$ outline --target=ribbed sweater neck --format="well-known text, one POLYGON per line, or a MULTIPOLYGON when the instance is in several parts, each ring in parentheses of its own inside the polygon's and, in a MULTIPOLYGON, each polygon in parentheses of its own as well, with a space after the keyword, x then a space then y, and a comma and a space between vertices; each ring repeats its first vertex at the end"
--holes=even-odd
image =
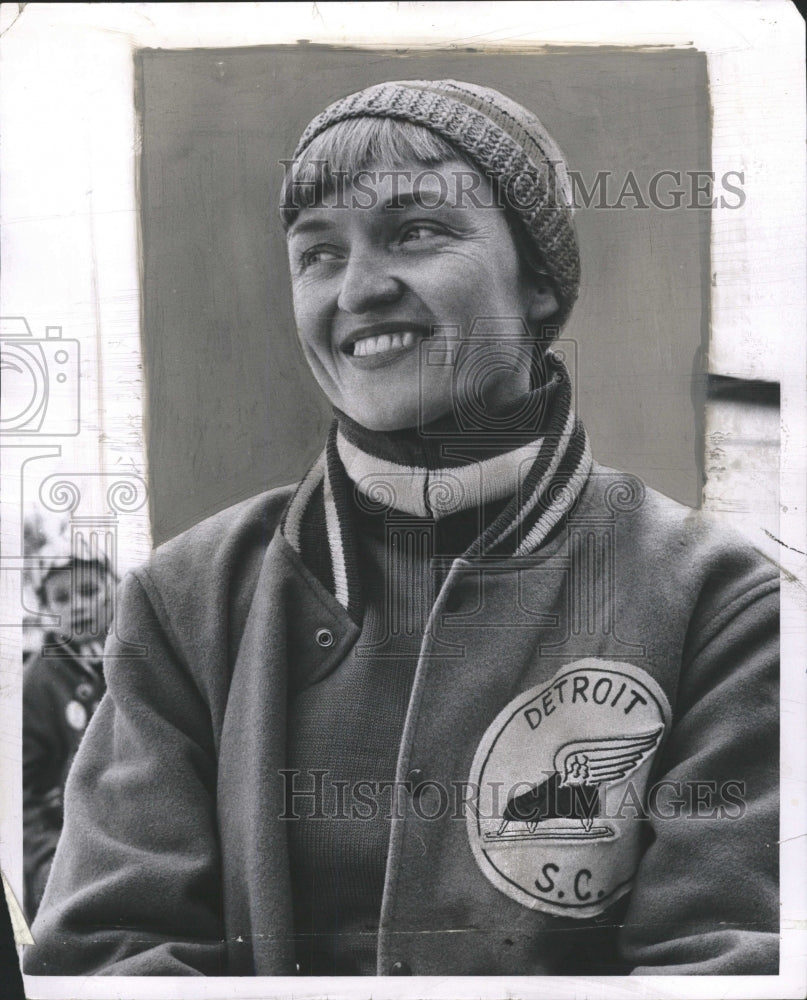
POLYGON ((388 432, 370 431, 337 410, 336 447, 345 471, 357 490, 356 502, 361 510, 381 505, 410 515, 440 519, 512 496, 538 455, 542 442, 539 419, 543 396, 540 388, 518 401, 509 411, 513 418, 508 426, 508 414, 499 414, 496 425, 486 428, 463 425, 453 412, 427 426, 388 432), (519 415, 533 413, 532 420, 518 420, 519 415))
POLYGON ((341 418, 334 420, 325 450, 300 484, 285 513, 281 531, 311 571, 345 608, 354 622, 362 622, 361 582, 356 559, 355 509, 401 511, 416 516, 437 518, 501 500, 505 502, 502 510, 461 556, 522 556, 534 553, 573 506, 589 474, 592 463, 585 430, 571 409, 572 391, 569 377, 561 358, 549 351, 546 357, 546 382, 530 396, 531 418, 521 411, 512 428, 477 428, 473 434, 465 427, 439 426, 426 444, 410 432, 379 436, 341 418), (423 465, 416 464, 418 454, 423 456, 423 465))

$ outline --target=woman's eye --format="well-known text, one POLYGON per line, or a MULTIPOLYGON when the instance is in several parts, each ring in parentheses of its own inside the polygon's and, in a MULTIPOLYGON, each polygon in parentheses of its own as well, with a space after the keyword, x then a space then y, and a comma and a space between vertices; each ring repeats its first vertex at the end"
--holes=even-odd
POLYGON ((420 224, 409 227, 402 235, 400 242, 407 243, 420 242, 444 234, 438 227, 431 225, 420 224))
POLYGON ((299 263, 302 269, 305 269, 316 264, 327 263, 340 259, 340 254, 335 248, 319 246, 305 250, 299 254, 299 263))

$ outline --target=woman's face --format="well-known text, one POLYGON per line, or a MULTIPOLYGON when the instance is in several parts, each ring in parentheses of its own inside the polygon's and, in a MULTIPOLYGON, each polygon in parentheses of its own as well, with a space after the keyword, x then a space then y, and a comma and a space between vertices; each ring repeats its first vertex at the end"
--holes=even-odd
POLYGON ((492 206, 490 182, 468 165, 459 161, 427 168, 415 163, 392 171, 370 170, 319 206, 302 210, 287 233, 296 322, 302 346, 315 377, 333 405, 368 429, 386 431, 425 425, 459 407, 481 419, 503 411, 528 391, 532 328, 558 308, 550 289, 536 287, 522 266, 503 209, 492 206))

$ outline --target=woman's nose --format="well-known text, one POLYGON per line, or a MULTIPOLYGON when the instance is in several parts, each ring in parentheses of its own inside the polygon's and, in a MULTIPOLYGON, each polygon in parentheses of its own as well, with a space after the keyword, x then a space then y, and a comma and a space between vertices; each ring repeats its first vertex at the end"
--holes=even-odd
POLYGON ((387 258, 383 253, 369 250, 352 256, 344 270, 337 305, 345 312, 356 314, 364 313, 381 304, 395 301, 401 294, 401 283, 391 272, 387 258))

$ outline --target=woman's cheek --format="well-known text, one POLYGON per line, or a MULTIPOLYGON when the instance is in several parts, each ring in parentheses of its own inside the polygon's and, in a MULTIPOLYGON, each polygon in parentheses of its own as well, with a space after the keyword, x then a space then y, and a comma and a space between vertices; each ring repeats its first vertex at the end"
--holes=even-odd
POLYGON ((326 313, 325 304, 317 295, 314 289, 308 291, 301 288, 294 293, 293 311, 295 320, 300 336, 308 340, 324 326, 326 313))

